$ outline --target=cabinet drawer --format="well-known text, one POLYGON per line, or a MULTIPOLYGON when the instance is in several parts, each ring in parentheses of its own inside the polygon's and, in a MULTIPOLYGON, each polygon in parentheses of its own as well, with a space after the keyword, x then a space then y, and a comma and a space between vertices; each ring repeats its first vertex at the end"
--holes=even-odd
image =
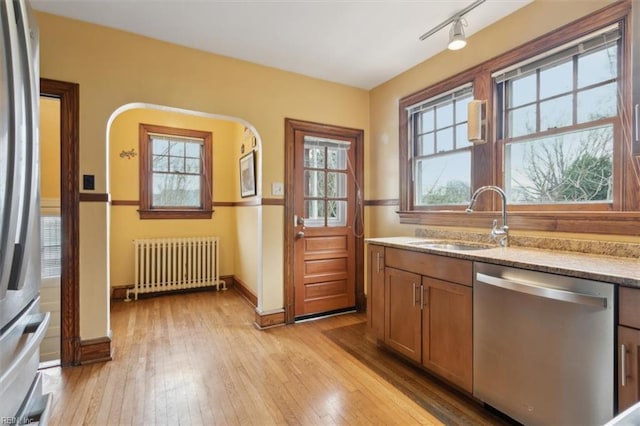
POLYGON ((640 289, 636 289, 624 287, 619 287, 619 324, 635 328, 640 329, 640 289))
POLYGON ((415 273, 465 285, 472 286, 472 262, 467 260, 451 258, 444 256, 392 248, 386 248, 385 255, 385 265, 391 267, 415 273))

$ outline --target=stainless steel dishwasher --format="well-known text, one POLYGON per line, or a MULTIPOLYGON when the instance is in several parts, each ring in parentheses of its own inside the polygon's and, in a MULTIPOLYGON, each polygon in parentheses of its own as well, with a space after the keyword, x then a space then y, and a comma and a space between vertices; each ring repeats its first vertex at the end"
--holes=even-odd
POLYGON ((474 267, 474 386, 474 396, 525 425, 601 425, 612 419, 614 411, 614 285, 582 279, 475 262, 474 267))

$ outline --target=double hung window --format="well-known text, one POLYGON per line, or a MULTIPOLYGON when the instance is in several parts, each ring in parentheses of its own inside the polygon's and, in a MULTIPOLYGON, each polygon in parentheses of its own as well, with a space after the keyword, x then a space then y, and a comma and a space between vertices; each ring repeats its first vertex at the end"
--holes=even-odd
POLYGON ((614 190, 614 153, 616 149, 615 136, 619 127, 619 45, 620 39, 618 26, 615 25, 544 57, 494 73, 497 97, 498 140, 503 142, 504 162, 504 185, 510 203, 518 204, 612 203, 614 190))
POLYGON ((471 194, 471 146, 467 138, 467 105, 473 98, 473 89, 471 84, 466 84, 451 91, 426 100, 407 109, 412 158, 414 190, 413 194, 414 206, 418 207, 425 206, 462 204, 468 202, 471 194))
POLYGON ((211 132, 206 132, 140 124, 140 164, 141 218, 202 218, 211 217, 211 132))

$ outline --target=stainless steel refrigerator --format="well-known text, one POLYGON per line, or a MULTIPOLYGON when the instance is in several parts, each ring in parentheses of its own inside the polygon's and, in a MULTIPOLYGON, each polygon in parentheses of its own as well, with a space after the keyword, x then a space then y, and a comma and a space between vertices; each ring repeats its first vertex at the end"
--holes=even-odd
POLYGON ((49 322, 49 314, 39 312, 40 269, 39 201, 38 112, 39 96, 38 29, 26 0, 0 0, 0 424, 46 423, 52 397, 42 394, 41 376, 38 371, 39 359, 39 347, 49 322))

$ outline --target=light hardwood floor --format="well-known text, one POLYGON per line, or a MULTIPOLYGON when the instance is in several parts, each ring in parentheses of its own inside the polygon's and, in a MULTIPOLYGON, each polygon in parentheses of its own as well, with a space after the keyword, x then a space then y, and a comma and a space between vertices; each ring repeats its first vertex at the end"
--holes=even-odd
POLYGON ((112 424, 149 425, 243 424, 248 425, 290 424, 297 425, 342 424, 502 424, 502 420, 496 418, 476 404, 432 380, 407 363, 379 348, 364 336, 364 314, 349 314, 260 331, 253 326, 253 309, 234 289, 226 292, 204 292, 173 295, 144 299, 132 303, 113 302, 112 313, 114 359, 110 362, 63 369, 56 368, 44 370, 44 389, 54 394, 51 425, 108 425, 112 424))

